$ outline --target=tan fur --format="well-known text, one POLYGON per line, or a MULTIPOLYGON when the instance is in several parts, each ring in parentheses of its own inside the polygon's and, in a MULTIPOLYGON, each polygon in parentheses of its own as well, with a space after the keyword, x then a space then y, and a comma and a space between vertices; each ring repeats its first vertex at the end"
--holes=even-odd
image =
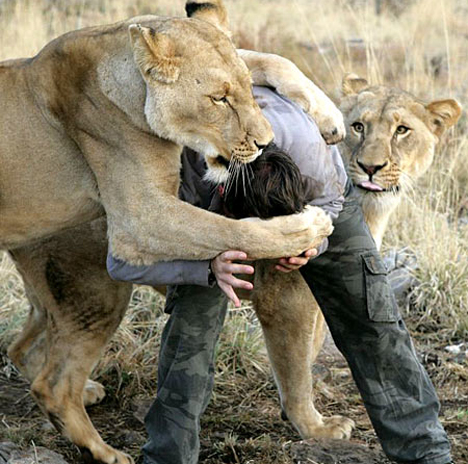
POLYGON ((301 72, 294 63, 280 56, 273 54, 269 54, 246 50, 238 50, 239 55, 243 58, 250 70, 255 84, 273 87, 281 94, 286 96, 297 103, 307 112, 311 115, 317 124, 323 137, 327 143, 334 144, 342 141, 345 136, 346 132, 342 114, 329 97, 301 72))
POLYGON ((433 160, 436 145, 444 131, 455 124, 461 115, 461 106, 454 100, 435 101, 428 104, 401 90, 384 86, 370 86, 366 80, 355 75, 351 74, 344 77, 342 87, 342 97, 340 107, 344 115, 347 127, 347 136, 340 148, 350 177, 356 186, 369 179, 369 175, 363 170, 362 166, 385 166, 373 175, 372 180, 386 190, 382 192, 372 192, 357 188, 361 199, 365 217, 378 248, 380 247, 390 216, 404 197, 412 183, 426 172, 433 160), (364 124, 364 131, 360 134, 352 126, 357 122, 364 124), (405 134, 397 135, 397 129, 400 125, 411 129, 405 134))
POLYGON ((272 261, 257 261, 255 267, 254 289, 250 297, 262 327, 268 353, 279 392, 283 412, 303 439, 318 438, 349 439, 354 426, 353 420, 341 416, 324 417, 315 408, 311 367, 322 346, 324 338, 324 318, 313 295, 298 270, 285 275, 277 271, 272 261))
POLYGON ((238 222, 195 208, 176 199, 181 145, 187 145, 204 154, 209 163, 219 155, 247 162, 259 155, 258 147, 267 144, 272 138, 271 128, 253 99, 250 89, 250 74, 227 37, 209 23, 195 19, 163 19, 155 17, 141 17, 108 26, 87 29, 67 34, 50 43, 34 59, 7 62, 0 65, 0 90, 2 94, 3 111, 0 115, 0 171, 1 199, 0 248, 13 249, 106 214, 109 227, 109 238, 115 254, 133 263, 179 258, 202 259, 213 257, 223 250, 244 248, 252 257, 270 257, 296 253, 310 245, 318 228, 328 228, 329 224, 314 224, 314 210, 304 215, 259 222, 238 222), (229 105, 213 100, 227 96, 229 105), (192 98, 186 98, 188 87, 192 98))
POLYGON ((235 221, 196 208, 177 199, 181 145, 187 145, 204 154, 210 167, 218 155, 249 163, 272 138, 271 129, 251 95, 251 76, 229 40, 219 29, 224 20, 212 10, 205 20, 145 17, 70 33, 51 42, 35 58, 0 63, 0 88, 3 106, 0 116, 0 248, 8 249, 24 279, 32 307, 25 329, 9 351, 11 358, 32 383, 31 390, 42 410, 61 432, 93 459, 109 464, 128 464, 132 458, 106 445, 88 419, 84 406, 103 399, 103 386, 86 380, 106 343, 119 324, 128 303, 131 286, 110 281, 105 266, 108 235, 114 254, 134 263, 148 263, 162 259, 188 258, 193 259, 211 258, 228 249, 244 249, 252 258, 269 258, 297 254, 319 242, 332 231, 331 223, 317 207, 303 214, 263 221, 235 221))

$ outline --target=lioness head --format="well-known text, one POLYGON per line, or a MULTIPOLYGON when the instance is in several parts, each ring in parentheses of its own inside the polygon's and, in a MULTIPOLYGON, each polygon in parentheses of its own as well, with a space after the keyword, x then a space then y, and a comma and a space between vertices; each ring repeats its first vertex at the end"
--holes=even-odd
MULTIPOLYGON (((189 147, 205 156, 210 167, 216 168, 220 161, 228 162, 233 158, 242 163, 248 163, 257 157, 261 149, 273 139, 273 133, 269 124, 262 114, 252 95, 251 76, 245 64, 239 57, 229 38, 221 29, 221 24, 213 24, 218 17, 215 9, 208 9, 210 14, 201 18, 171 19, 165 22, 156 30, 137 24, 131 25, 129 29, 135 60, 147 86, 145 109, 146 118, 153 131, 159 136, 189 147)), ((195 17, 196 7, 192 12, 195 17)))
POLYGON ((342 152, 350 178, 363 194, 382 199, 391 195, 398 196, 412 180, 422 175, 432 163, 436 144, 444 131, 456 123, 461 113, 461 107, 455 100, 447 99, 426 104, 404 91, 383 86, 370 86, 366 80, 352 74, 344 77, 342 85, 343 97, 340 106, 345 118, 347 129, 347 134, 342 152))

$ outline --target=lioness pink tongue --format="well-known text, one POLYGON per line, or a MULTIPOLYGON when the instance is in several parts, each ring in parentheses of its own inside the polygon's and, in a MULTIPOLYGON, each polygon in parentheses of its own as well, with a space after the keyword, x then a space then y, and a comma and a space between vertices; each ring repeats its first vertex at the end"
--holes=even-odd
POLYGON ((359 186, 363 188, 371 191, 382 192, 384 189, 378 185, 370 181, 364 181, 360 183, 359 186))

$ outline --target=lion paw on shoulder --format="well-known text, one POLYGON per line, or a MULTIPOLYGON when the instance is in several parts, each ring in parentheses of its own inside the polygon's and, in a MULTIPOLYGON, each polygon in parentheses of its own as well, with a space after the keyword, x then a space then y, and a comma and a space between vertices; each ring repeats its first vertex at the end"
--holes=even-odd
POLYGON ((301 106, 305 112, 309 114, 314 119, 325 142, 330 145, 341 142, 346 137, 346 128, 344 118, 342 113, 329 97, 311 82, 307 80, 304 85, 285 83, 277 89, 279 93, 283 94, 301 106))

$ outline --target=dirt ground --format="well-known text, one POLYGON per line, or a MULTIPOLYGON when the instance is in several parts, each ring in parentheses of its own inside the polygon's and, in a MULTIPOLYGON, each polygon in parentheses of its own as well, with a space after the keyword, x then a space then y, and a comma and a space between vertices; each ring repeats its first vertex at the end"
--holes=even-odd
MULTIPOLYGON (((207 464, 368 464, 384 464, 390 462, 383 455, 344 360, 331 348, 322 353, 314 369, 316 381, 316 403, 320 411, 327 415, 340 414, 352 417, 358 425, 350 442, 334 441, 318 441, 302 442, 289 424, 281 419, 276 389, 271 375, 261 373, 237 376, 233 382, 225 382, 218 386, 202 424, 200 464, 207 464)), ((59 453, 71 464, 82 463, 79 451, 58 434, 42 415, 29 394, 27 385, 3 354, 0 366, 0 442, 10 441, 25 449, 42 446, 59 453)), ((421 358, 438 389, 442 405, 441 418, 452 440, 455 464, 468 464, 468 390, 467 359, 457 359, 446 352, 443 345, 435 346, 427 335, 415 334, 421 358)), ((142 419, 152 397, 150 392, 139 392, 132 396, 127 395, 121 384, 117 390, 110 376, 107 380, 107 396, 103 402, 89 409, 92 421, 108 443, 129 453, 139 461, 139 449, 146 440, 142 419)))

